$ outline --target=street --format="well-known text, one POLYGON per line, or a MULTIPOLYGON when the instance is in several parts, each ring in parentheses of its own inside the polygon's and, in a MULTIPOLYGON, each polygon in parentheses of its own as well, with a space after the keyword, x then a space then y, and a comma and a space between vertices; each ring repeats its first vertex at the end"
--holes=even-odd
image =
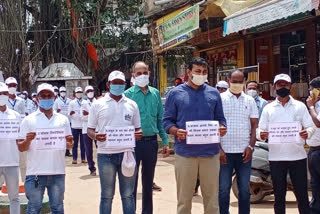
MULTIPOLYGON (((65 205, 65 213, 72 214, 90 214, 99 212, 100 190, 99 176, 94 177, 90 176, 86 164, 71 165, 72 157, 66 157, 66 180, 65 205)), ((172 155, 165 159, 159 156, 158 163, 156 169, 155 182, 162 187, 162 192, 154 192, 154 214, 176 214, 176 186, 174 174, 174 158, 172 155)), ((273 195, 264 199, 263 203, 254 205, 251 205, 251 214, 268 214, 273 213, 273 204, 274 200, 273 195)), ((297 204, 293 193, 288 191, 287 198, 287 214, 298 214, 297 204)), ((122 212, 121 200, 118 186, 116 186, 116 191, 113 203, 113 214, 121 214, 122 212)), ((192 212, 194 214, 199 214, 203 213, 202 196, 193 197, 192 212)), ((238 203, 232 192, 231 194, 230 214, 238 213, 238 203)), ((141 183, 139 183, 137 209, 137 213, 141 213, 141 183)))

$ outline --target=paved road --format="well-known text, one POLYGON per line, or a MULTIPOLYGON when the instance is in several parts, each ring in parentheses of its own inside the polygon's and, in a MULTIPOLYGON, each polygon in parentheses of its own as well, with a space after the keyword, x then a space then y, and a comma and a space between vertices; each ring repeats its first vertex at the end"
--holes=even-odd
MULTIPOLYGON (((69 214, 93 214, 98 213, 99 209, 100 185, 98 176, 94 177, 88 175, 89 173, 86 164, 71 165, 71 158, 66 158, 67 166, 65 203, 65 212, 69 214)), ((155 182, 163 188, 163 192, 154 192, 154 214, 175 214, 176 208, 176 191, 174 173, 174 157, 171 157, 164 159, 160 157, 156 169, 155 182)), ((269 214, 273 213, 273 205, 274 197, 267 197, 263 203, 251 206, 251 214, 269 214)), ((292 192, 288 192, 287 197, 287 214, 298 214, 297 205, 295 198, 292 192)), ((199 214, 203 213, 202 196, 198 196, 193 199, 193 205, 192 214, 199 214)), ((121 201, 117 185, 116 192, 113 203, 113 214, 122 214, 121 201)), ((237 201, 231 193, 231 198, 230 213, 234 214, 238 213, 238 206, 237 201)), ((137 214, 141 213, 141 184, 139 184, 137 210, 137 214)))

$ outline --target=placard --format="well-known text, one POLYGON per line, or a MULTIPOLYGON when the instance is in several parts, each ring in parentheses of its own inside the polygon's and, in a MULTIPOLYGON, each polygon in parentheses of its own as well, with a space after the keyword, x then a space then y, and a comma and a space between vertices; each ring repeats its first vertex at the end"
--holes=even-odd
POLYGON ((65 112, 64 113, 66 112, 67 114, 68 110, 68 104, 62 104, 60 107, 61 112, 65 112))
POLYGON ((58 128, 54 129, 37 129, 36 134, 35 141, 37 150, 65 150, 66 148, 66 139, 65 130, 62 128, 58 128))
POLYGON ((299 133, 301 130, 301 126, 299 122, 284 122, 274 123, 270 123, 269 126, 268 133, 269 131, 268 139, 268 143, 273 144, 292 143, 299 143, 301 140, 299 133))
POLYGON ((190 122, 186 122, 186 131, 188 132, 186 140, 187 144, 210 144, 219 143, 220 141, 219 126, 219 122, 217 121, 188 121, 190 122))
POLYGON ((118 149, 125 148, 134 148, 135 146, 135 129, 133 126, 119 127, 106 126, 105 128, 106 134, 106 139, 105 148, 120 148, 118 149))
POLYGON ((16 119, 1 119, 0 122, 0 139, 16 139, 18 138, 19 128, 20 120, 16 119))

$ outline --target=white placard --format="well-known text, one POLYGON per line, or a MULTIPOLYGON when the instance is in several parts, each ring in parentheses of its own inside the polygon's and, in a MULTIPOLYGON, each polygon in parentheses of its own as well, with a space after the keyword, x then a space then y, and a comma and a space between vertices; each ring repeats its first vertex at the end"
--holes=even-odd
POLYGON ((61 112, 68 112, 68 104, 63 104, 60 106, 61 110, 60 108, 61 112))
POLYGON ((105 127, 106 135, 106 139, 105 148, 120 148, 118 149, 125 148, 134 148, 135 146, 135 137, 134 132, 135 134, 135 129, 133 126, 119 127, 115 127, 107 126, 105 127))
POLYGON ((299 133, 301 130, 301 126, 299 122, 280 122, 278 123, 270 123, 269 126, 268 133, 269 131, 268 139, 268 143, 272 144, 291 143, 299 143, 301 140, 299 133))
POLYGON ((20 121, 17 119, 4 119, 0 120, 0 139, 16 139, 18 138, 19 128, 20 121))
POLYGON ((65 132, 63 128, 58 128, 54 129, 37 129, 36 134, 35 141, 37 150, 65 150, 66 148, 66 143, 65 132))
POLYGON ((186 140, 187 140, 187 144, 210 144, 219 143, 220 141, 219 126, 219 122, 217 121, 188 121, 190 122, 186 122, 186 131, 188 132, 186 140))

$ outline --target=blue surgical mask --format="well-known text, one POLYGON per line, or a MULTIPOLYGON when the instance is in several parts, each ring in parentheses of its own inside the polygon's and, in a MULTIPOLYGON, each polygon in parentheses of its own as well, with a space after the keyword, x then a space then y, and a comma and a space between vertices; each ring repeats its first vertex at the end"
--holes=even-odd
POLYGON ((48 110, 52 108, 54 104, 54 100, 53 98, 51 99, 39 99, 39 107, 44 108, 42 109, 48 110))
POLYGON ((110 84, 110 93, 116 96, 119 96, 124 93, 125 87, 125 85, 118 85, 110 84))

